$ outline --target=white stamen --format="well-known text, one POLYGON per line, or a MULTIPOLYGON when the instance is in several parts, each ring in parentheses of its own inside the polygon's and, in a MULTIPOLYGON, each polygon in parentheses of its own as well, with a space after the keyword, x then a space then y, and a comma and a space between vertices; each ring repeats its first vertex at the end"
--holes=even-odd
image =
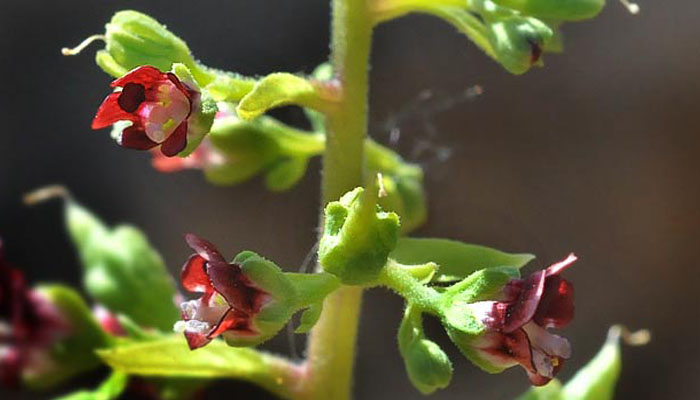
POLYGON ((199 305, 199 304, 198 300, 192 300, 181 303, 180 307, 183 314, 187 316, 187 318, 191 319, 195 317, 197 309, 199 305))
POLYGON ((640 7, 638 4, 630 2, 629 0, 620 0, 621 4, 626 7, 629 12, 634 15, 638 14, 640 11, 640 7))
POLYGON ((210 329, 210 325, 205 322, 197 320, 191 320, 187 321, 177 321, 174 325, 173 330, 178 333, 188 332, 189 333, 196 333, 200 334, 207 333, 210 329))
POLYGON ((65 56, 72 56, 77 55, 88 46, 93 42, 97 40, 106 41, 106 36, 97 34, 89 37, 82 41, 80 44, 73 48, 69 48, 65 47, 61 49, 61 53, 65 56))

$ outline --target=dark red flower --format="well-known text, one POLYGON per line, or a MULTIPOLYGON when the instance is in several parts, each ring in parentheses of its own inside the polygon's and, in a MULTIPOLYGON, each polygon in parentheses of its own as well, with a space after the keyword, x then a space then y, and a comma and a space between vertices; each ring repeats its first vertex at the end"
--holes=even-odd
POLYGON ((175 329, 183 331, 191 349, 202 347, 219 335, 236 337, 247 336, 254 336, 258 333, 253 320, 256 315, 269 299, 269 294, 257 287, 244 275, 240 265, 226 261, 213 244, 193 234, 185 235, 186 243, 196 252, 191 256, 183 267, 181 275, 182 284, 186 290, 204 294, 198 299, 182 303, 182 321, 177 324, 175 329))
POLYGON ((23 274, 6 261, 1 240, 0 243, 0 382, 8 386, 15 387, 20 384, 23 373, 28 372, 36 373, 49 367, 51 362, 48 356, 48 348, 68 332, 68 325, 59 312, 47 299, 37 292, 28 289, 23 274))
POLYGON ((543 385, 550 381, 561 368, 565 360, 571 356, 571 346, 566 339, 549 332, 547 328, 562 328, 572 320, 574 314, 573 285, 558 275, 578 259, 572 254, 565 259, 531 275, 524 279, 512 280, 505 286, 499 299, 495 301, 484 301, 471 304, 472 309, 489 330, 473 344, 480 356, 496 366, 504 368, 519 364, 527 371, 530 380, 533 385, 543 385))
POLYGON ((188 120, 200 100, 200 93, 181 81, 171 72, 164 73, 151 66, 141 66, 112 82, 110 87, 119 89, 105 98, 92 122, 92 129, 100 129, 122 121, 129 121, 131 125, 123 129, 117 142, 124 147, 142 150, 150 149, 160 145, 160 150, 165 156, 172 157, 181 152, 187 146, 188 120))

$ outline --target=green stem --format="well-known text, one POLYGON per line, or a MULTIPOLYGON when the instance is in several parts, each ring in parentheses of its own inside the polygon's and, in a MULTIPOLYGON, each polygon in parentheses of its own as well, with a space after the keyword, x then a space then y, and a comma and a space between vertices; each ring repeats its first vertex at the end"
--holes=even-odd
MULTIPOLYGON (((328 127, 326 149, 324 154, 322 182, 322 206, 338 198, 346 192, 363 184, 363 153, 367 127, 368 76, 372 29, 367 2, 363 0, 332 0, 332 60, 335 76, 341 88, 342 96, 338 112, 329 114, 327 120, 328 127)), ((343 286, 325 299, 323 314, 309 336, 307 371, 305 384, 306 399, 328 399, 341 400, 350 398, 357 332, 361 305, 362 287, 343 286)))
POLYGON ((440 315, 440 294, 435 290, 422 283, 404 266, 390 259, 380 275, 378 283, 391 289, 401 296, 408 300, 417 309, 437 315, 440 315))

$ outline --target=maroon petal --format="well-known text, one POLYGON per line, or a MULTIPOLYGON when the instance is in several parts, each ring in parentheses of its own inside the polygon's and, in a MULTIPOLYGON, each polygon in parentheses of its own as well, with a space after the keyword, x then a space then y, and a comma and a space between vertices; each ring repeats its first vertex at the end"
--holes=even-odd
POLYGON ((565 259, 556 263, 552 265, 546 269, 546 276, 550 276, 559 274, 572 265, 578 258, 571 252, 565 259))
POLYGON ((202 347, 208 344, 212 339, 208 337, 208 335, 203 333, 199 333, 189 332, 185 331, 184 334, 186 339, 188 343, 189 348, 192 350, 202 347))
POLYGON ((535 371, 531 358, 530 342, 527 336, 521 328, 511 333, 507 334, 496 332, 492 332, 484 334, 475 345, 483 358, 487 359, 490 363, 499 367, 506 368, 519 364, 527 370, 535 371))
POLYGON ((239 311, 250 314, 258 311, 254 305, 262 303, 258 299, 266 294, 264 292, 251 286, 248 280, 244 275, 239 265, 234 264, 216 263, 210 263, 207 268, 208 275, 214 288, 227 302, 230 306, 239 311))
POLYGON ((183 121, 167 139, 162 143, 161 147, 161 151, 165 156, 170 157, 175 156, 183 150, 184 150, 187 144, 187 139, 188 125, 187 121, 183 121))
POLYGON ((574 289, 572 284, 559 276, 555 275, 546 278, 544 290, 533 319, 539 325, 546 328, 561 328, 567 325, 574 318, 574 289))
POLYGON ((132 70, 121 77, 113 81, 110 86, 114 88, 117 87, 125 87, 126 84, 131 83, 135 83, 143 85, 148 90, 164 79, 168 79, 166 74, 151 66, 141 66, 132 70))
POLYGON ((206 271, 206 260, 198 254, 192 254, 184 265, 181 272, 181 281, 184 288, 191 292, 201 292, 201 293, 214 291, 206 271))
POLYGON ((109 126, 119 121, 127 120, 134 122, 138 121, 138 117, 123 110, 119 103, 121 92, 114 92, 106 97, 100 106, 92 122, 91 129, 101 129, 109 126))
POLYGON ((506 318, 506 322, 503 330, 507 333, 512 332, 521 327, 531 320, 536 311, 544 290, 546 272, 543 270, 534 273, 524 280, 522 290, 516 302, 510 306, 506 318))
POLYGON ((188 118, 192 111, 193 100, 199 96, 199 92, 190 88, 179 80, 179 78, 174 74, 169 71, 166 75, 169 80, 187 97, 190 102, 190 106, 191 108, 188 118))
POLYGON ((127 83, 122 90, 117 101, 121 109, 128 113, 132 113, 136 111, 139 107, 146 99, 145 90, 144 86, 140 84, 136 83, 127 83))
POLYGON ((139 150, 147 150, 152 148, 158 145, 158 143, 154 142, 148 137, 144 131, 139 128, 135 126, 129 126, 122 131, 119 142, 120 145, 126 148, 134 149, 139 150))
POLYGON ((24 362, 21 352, 16 348, 10 347, 4 350, 3 354, 0 354, 0 382, 3 386, 15 389, 19 387, 21 382, 22 367, 24 362))
POLYGON ((189 246, 194 251, 207 261, 217 261, 226 262, 224 258, 220 253, 216 247, 210 242, 192 233, 185 234, 185 240, 189 246))

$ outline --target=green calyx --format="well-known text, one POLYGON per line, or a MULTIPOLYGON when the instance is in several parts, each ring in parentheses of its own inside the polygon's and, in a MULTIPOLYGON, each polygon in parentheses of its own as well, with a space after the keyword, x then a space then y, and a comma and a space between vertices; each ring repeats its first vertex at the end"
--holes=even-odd
POLYGON ((92 298, 114 312, 127 315, 140 325, 169 331, 180 316, 174 303, 175 285, 166 268, 162 258, 148 241, 144 234, 133 226, 125 225, 109 228, 92 213, 72 200, 66 200, 65 215, 66 225, 71 238, 78 251, 83 268, 83 282, 86 290, 92 298))
POLYGON ((541 56, 547 43, 553 36, 553 31, 543 22, 535 18, 514 16, 493 22, 487 26, 488 38, 494 50, 497 60, 510 72, 514 74, 521 74, 527 71, 534 65, 542 65, 541 56))
POLYGON ((329 203, 325 209, 325 219, 324 232, 319 244, 319 261, 324 270, 337 276, 344 284, 355 285, 369 284, 377 280, 382 269, 387 262, 389 254, 396 244, 399 228, 399 216, 392 212, 384 212, 377 205, 377 198, 376 187, 367 190, 359 188, 347 193, 338 201, 329 203))
POLYGON ((251 251, 245 251, 238 254, 233 262, 239 265, 244 276, 261 292, 265 299, 264 303, 258 312, 252 316, 251 327, 255 330, 254 334, 238 334, 231 332, 225 332, 223 336, 229 345, 237 347, 246 347, 259 344, 276 335, 290 320, 293 314, 301 310, 305 310, 301 318, 301 324, 297 329, 298 333, 307 332, 316 322, 320 315, 324 298, 340 286, 339 280, 333 275, 326 273, 303 274, 299 273, 286 273, 274 263, 251 251))
POLYGON ((191 114, 188 119, 187 146, 178 156, 185 157, 192 153, 200 144, 206 135, 210 132, 215 116, 218 111, 217 104, 207 90, 199 87, 190 70, 186 65, 179 63, 172 64, 172 71, 180 81, 199 93, 199 97, 194 100, 193 108, 191 114))
POLYGON ((106 47, 97 53, 96 60, 99 66, 110 75, 117 77, 141 65, 151 65, 163 71, 167 71, 171 69, 173 63, 181 63, 194 70, 198 68, 186 43, 154 19, 147 15, 133 10, 118 11, 106 25, 105 37, 106 47))

